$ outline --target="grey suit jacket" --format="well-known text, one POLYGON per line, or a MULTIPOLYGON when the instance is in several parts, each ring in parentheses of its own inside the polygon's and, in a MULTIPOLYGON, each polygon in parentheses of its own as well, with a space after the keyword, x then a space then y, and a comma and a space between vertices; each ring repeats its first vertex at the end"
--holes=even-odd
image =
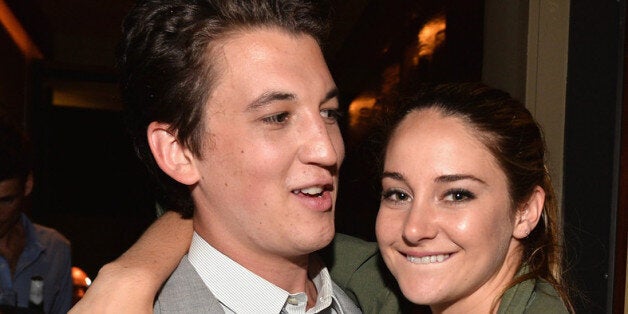
MULTIPOLYGON (((220 303, 207 287, 189 261, 186 254, 181 260, 176 270, 173 272, 160 291, 154 304, 154 313, 181 313, 199 314, 206 313, 225 313, 220 303)), ((362 312, 341 289, 333 282, 333 293, 345 314, 362 313, 362 312)))

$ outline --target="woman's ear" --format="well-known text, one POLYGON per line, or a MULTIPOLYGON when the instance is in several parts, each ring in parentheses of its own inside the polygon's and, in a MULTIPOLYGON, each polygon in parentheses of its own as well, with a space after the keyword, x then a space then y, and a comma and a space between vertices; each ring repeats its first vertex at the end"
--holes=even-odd
POLYGON ((532 232, 538 223, 544 208, 545 196, 545 190, 539 186, 536 186, 527 201, 517 210, 515 223, 513 231, 513 236, 518 239, 524 239, 532 232))
POLYGON ((147 127, 147 133, 148 143, 152 153, 158 165, 164 172, 175 180, 186 185, 192 185, 198 182, 200 178, 199 173, 193 161, 195 157, 187 147, 178 141, 176 134, 170 128, 169 124, 154 121, 147 127))

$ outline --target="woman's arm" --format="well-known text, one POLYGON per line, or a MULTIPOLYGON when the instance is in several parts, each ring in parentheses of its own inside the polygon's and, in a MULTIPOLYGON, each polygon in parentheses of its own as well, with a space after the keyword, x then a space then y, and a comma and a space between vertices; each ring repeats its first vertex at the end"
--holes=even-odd
POLYGON ((69 313, 73 314, 86 313, 152 313, 154 297, 163 283, 174 270, 189 247, 192 235, 192 219, 182 219, 179 214, 172 212, 167 212, 153 223, 133 246, 117 259, 101 268, 96 279, 87 291, 83 299, 72 308, 69 313))

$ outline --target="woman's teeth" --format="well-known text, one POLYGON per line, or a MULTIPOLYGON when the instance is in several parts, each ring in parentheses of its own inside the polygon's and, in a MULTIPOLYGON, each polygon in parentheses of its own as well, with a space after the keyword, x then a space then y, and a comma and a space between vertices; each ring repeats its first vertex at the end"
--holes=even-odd
POLYGON ((422 264, 439 263, 449 258, 450 254, 440 254, 438 255, 427 256, 421 257, 416 257, 408 255, 407 256, 407 260, 412 263, 418 264, 422 264))

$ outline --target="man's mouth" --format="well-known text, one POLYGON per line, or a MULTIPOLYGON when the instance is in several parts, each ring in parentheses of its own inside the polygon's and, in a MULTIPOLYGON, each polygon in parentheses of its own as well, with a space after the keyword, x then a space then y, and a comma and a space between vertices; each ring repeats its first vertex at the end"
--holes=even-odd
POLYGON ((308 187, 310 188, 306 188, 292 191, 293 194, 304 194, 304 195, 316 197, 317 196, 322 196, 322 195, 324 191, 323 187, 308 187))

